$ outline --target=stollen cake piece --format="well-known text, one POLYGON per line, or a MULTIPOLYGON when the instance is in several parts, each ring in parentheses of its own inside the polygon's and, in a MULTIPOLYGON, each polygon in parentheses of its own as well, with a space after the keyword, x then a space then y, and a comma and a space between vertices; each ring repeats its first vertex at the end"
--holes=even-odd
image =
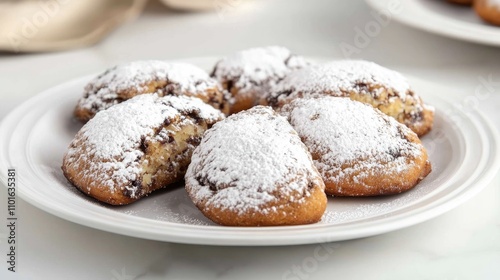
POLYGON ((493 25, 500 26, 500 0, 474 0, 474 1, 473 5, 476 12, 483 20, 493 25))
POLYGON ((370 196, 396 194, 411 189, 430 173, 431 167, 426 150, 415 133, 407 127, 369 105, 343 97, 320 96, 316 98, 308 98, 296 99, 282 108, 281 113, 286 116, 311 153, 315 164, 325 182, 327 194, 339 196, 370 196))
POLYGON ((103 202, 114 205, 129 204, 147 195, 153 191, 167 186, 182 179, 188 166, 193 150, 199 143, 204 132, 216 122, 225 117, 220 111, 204 103, 199 98, 180 96, 168 96, 160 97, 155 94, 137 96, 98 113, 77 133, 63 159, 62 170, 67 179, 82 192, 103 202))
POLYGON ((267 105, 277 108, 298 98, 319 95, 326 95, 340 97, 346 97, 369 104, 407 126, 420 136, 424 135, 430 131, 433 123, 434 109, 424 104, 422 100, 411 88, 407 80, 401 74, 378 65, 372 62, 357 60, 340 60, 312 66, 290 73, 266 97, 267 105))
POLYGON ((206 133, 200 144, 195 150, 185 177, 185 188, 194 203, 206 217, 221 225, 234 226, 269 226, 310 224, 320 220, 326 208, 327 201, 322 180, 312 161, 311 156, 297 134, 287 121, 268 107, 256 106, 251 109, 235 114, 216 124, 206 133))
POLYGON ((294 55, 287 48, 276 46, 253 48, 237 52, 222 59, 217 63, 212 72, 212 76, 222 84, 223 88, 229 92, 231 96, 231 113, 236 113, 240 111, 248 109, 256 105, 260 104, 262 98, 275 84, 285 77, 289 72, 305 67, 308 63, 300 56, 294 55))
POLYGON ((185 63, 172 63, 156 60, 147 60, 145 61, 136 61, 116 66, 106 71, 90 81, 86 86, 82 97, 78 102, 74 112, 75 117, 84 122, 88 121, 98 112, 136 96, 141 94, 156 93, 160 96, 174 95, 177 96, 193 96, 200 99, 225 113, 229 113, 228 95, 220 86, 217 81, 209 77, 208 73, 201 69, 193 65, 185 63))

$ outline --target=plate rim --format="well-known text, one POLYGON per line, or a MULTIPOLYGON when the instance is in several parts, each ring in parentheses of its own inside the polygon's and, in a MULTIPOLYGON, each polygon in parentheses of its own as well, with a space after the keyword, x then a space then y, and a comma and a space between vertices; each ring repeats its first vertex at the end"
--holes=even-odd
MULTIPOLYGON (((422 18, 414 15, 413 16, 403 15, 403 13, 391 13, 392 19, 408 26, 434 34, 463 41, 481 44, 491 46, 500 46, 500 27, 475 24, 459 20, 445 20, 445 18, 438 17, 433 14, 426 14, 426 20, 418 20, 422 18), (436 24, 436 21, 447 24, 443 26, 436 24)), ((385 10, 387 1, 371 0, 365 0, 366 3, 373 9, 379 12, 385 10)), ((399 1, 400 4, 407 7, 412 7, 419 1, 411 0, 399 1)), ((412 9, 406 9, 409 10, 415 11, 412 9)))
MULTIPOLYGON (((237 233, 230 239, 221 240, 220 238, 204 238, 189 236, 184 233, 158 236, 157 232, 146 234, 142 231, 133 231, 124 232, 124 227, 119 225, 99 222, 83 215, 77 215, 73 212, 65 211, 57 211, 56 207, 48 206, 17 189, 19 197, 40 209, 51 214, 72 222, 93 228, 110 232, 139 238, 189 244, 244 246, 263 246, 309 244, 352 239, 380 234, 413 225, 433 218, 459 205, 472 197, 484 188, 493 178, 500 168, 500 151, 498 146, 500 135, 489 120, 480 112, 474 109, 472 113, 466 114, 469 118, 481 124, 481 128, 484 135, 481 139, 488 138, 489 148, 494 156, 489 158, 492 164, 480 171, 481 175, 472 185, 479 185, 473 188, 469 186, 462 192, 453 195, 452 199, 448 199, 442 204, 431 203, 426 206, 402 215, 410 215, 412 219, 401 219, 401 214, 384 220, 369 221, 364 223, 372 225, 363 229, 358 229, 355 234, 349 232, 349 228, 357 225, 345 225, 346 230, 341 231, 334 237, 327 231, 329 226, 319 227, 317 232, 308 232, 308 238, 296 238, 297 234, 280 236, 279 240, 273 239, 261 239, 257 237, 250 240, 242 233, 237 233), (424 212, 416 214, 412 212, 424 212), (396 221, 389 222, 391 219, 396 221), (427 210, 423 208, 431 208, 427 210)), ((9 128, 16 128, 15 123, 28 108, 33 104, 58 90, 63 89, 75 83, 80 83, 91 78, 93 74, 71 80, 48 89, 34 96, 20 105, 6 116, 0 124, 0 144, 10 143, 11 137, 2 137, 9 128)), ((256 233, 276 231, 277 227, 267 228, 244 228, 246 233, 256 233)), ((233 232, 231 227, 204 227, 204 230, 233 232)), ((441 86, 410 75, 404 74, 406 77, 439 87, 441 86)), ((294 232, 310 229, 311 225, 293 226, 294 232)), ((9 163, 6 158, 0 157, 0 166, 6 170, 9 163)), ((434 98, 451 105, 453 101, 436 96, 434 98)), ((2 183, 7 179, 4 173, 0 172, 2 183)), ((288 231, 291 227, 280 227, 280 231, 288 231)), ((139 217, 135 217, 145 221, 149 219, 139 217)), ((179 229, 187 225, 176 225, 179 229)), ((0 150, 7 150, 7 145, 0 150)), ((200 60, 209 58, 204 56, 200 60)), ((192 58, 188 60, 195 60, 198 58, 192 58)), ((188 225, 193 228, 197 226, 188 225)), ((18 182, 22 182, 20 177, 18 182)), ((448 194, 444 197, 452 195, 448 194)))

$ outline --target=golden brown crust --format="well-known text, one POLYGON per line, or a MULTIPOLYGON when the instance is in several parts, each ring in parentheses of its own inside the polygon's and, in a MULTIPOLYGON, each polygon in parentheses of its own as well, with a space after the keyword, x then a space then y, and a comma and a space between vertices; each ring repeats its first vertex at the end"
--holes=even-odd
POLYGON ((311 153, 314 162, 324 181, 327 194, 339 196, 367 196, 384 195, 400 193, 411 189, 431 171, 431 166, 429 162, 427 152, 417 135, 408 128, 368 105, 345 98, 325 96, 314 98, 298 99, 282 107, 281 113, 287 117, 311 153))
POLYGON ((235 114, 218 123, 204 135, 204 139, 194 153, 185 178, 186 191, 194 203, 208 218, 221 225, 236 226, 267 226, 292 225, 313 223, 320 220, 326 208, 327 199, 324 190, 324 184, 305 146, 288 122, 268 107, 258 106, 248 110, 235 114))
MULTIPOLYGON (((155 81, 150 83, 141 85, 147 90, 139 92, 134 88, 125 89, 116 92, 117 97, 113 100, 105 101, 111 104, 117 104, 140 94, 150 94, 160 92, 159 96, 176 95, 172 92, 167 91, 162 93, 160 90, 168 87, 167 81, 155 81)), ((213 87, 208 89, 202 93, 198 93, 184 92, 182 95, 196 97, 215 108, 220 110, 225 114, 229 114, 230 106, 222 90, 217 87, 213 87)), ((77 119, 83 122, 86 122, 95 116, 95 115, 99 110, 82 106, 79 103, 75 108, 74 115, 77 119)))
POLYGON ((112 205, 125 205, 138 200, 125 195, 123 191, 124 186, 119 186, 120 191, 115 191, 107 186, 98 181, 96 181, 90 177, 81 176, 81 174, 90 169, 91 162, 94 158, 89 158, 89 161, 82 161, 76 168, 67 163, 67 158, 65 157, 63 161, 62 168, 64 175, 70 183, 83 193, 100 201, 112 205))
POLYGON ((421 120, 418 125, 414 125, 416 124, 410 122, 408 123, 403 123, 406 125, 414 132, 420 137, 421 137, 425 135, 431 131, 433 126, 434 120, 434 109, 431 109, 425 106, 421 114, 421 120))
MULTIPOLYGON (((357 173, 353 173, 353 177, 347 179, 340 182, 333 182, 328 178, 324 178, 326 194, 340 196, 374 196, 398 194, 409 190, 414 187, 432 171, 432 168, 425 149, 422 149, 422 156, 414 159, 413 158, 411 167, 401 172, 390 174, 373 174, 362 181, 353 180, 360 172, 370 173, 372 171, 368 170, 360 169, 357 173), (365 187, 370 185, 370 188, 365 187)), ((352 168, 352 166, 345 166, 345 168, 352 168)))
MULTIPOLYGON (((85 155, 87 160, 79 160, 77 165, 68 164, 68 157, 64 157, 62 169, 64 174, 69 181, 81 191, 98 200, 113 205, 125 205, 135 201, 145 196, 154 191, 182 180, 186 170, 190 162, 191 155, 194 149, 193 144, 198 144, 205 130, 209 127, 207 123, 202 121, 197 124, 180 124, 179 118, 172 120, 172 124, 168 126, 163 126, 156 130, 166 129, 174 132, 172 143, 164 140, 159 141, 152 137, 145 141, 141 144, 144 154, 138 161, 142 169, 137 180, 129 182, 117 182, 113 189, 103 181, 90 176, 82 176, 86 171, 94 169, 93 164, 101 159, 94 159, 92 155, 85 155), (127 190, 131 188, 138 188, 138 193, 133 194, 127 190)), ((77 136, 77 140, 73 145, 80 146, 86 151, 91 150, 85 147, 85 141, 77 136)), ((98 172, 108 173, 106 177, 113 177, 113 171, 99 170, 98 172)))
MULTIPOLYGON (((223 114, 194 98, 178 101, 177 97, 165 97, 156 99, 152 95, 151 100, 137 105, 129 102, 136 102, 135 98, 107 110, 86 124, 75 137, 63 159, 62 169, 65 176, 74 186, 84 193, 100 201, 113 205, 124 205, 136 201, 154 191, 165 187, 182 179, 189 164, 193 150, 199 143, 204 132, 218 120, 223 118, 223 114), (110 120, 117 122, 115 126, 127 128, 123 123, 131 124, 130 118, 137 118, 139 114, 161 114, 150 110, 166 111, 163 120, 151 126, 144 135, 131 137, 116 135, 116 139, 125 139, 126 143, 115 143, 113 138, 106 140, 102 140, 107 131, 95 131, 100 129, 111 128, 105 123, 110 121, 109 115, 119 111, 122 107, 135 105, 135 107, 110 120), (119 153, 113 156, 103 156, 110 145, 125 146, 123 153, 119 153), (202 115, 198 106, 206 106, 202 109, 211 113, 202 115), (146 108, 149 102, 164 103, 146 108), (168 102, 178 102, 179 105, 172 105, 168 102), (180 106, 176 110, 169 106, 180 106), (100 142, 96 144, 97 138, 100 142), (187 106, 182 104, 192 104, 187 106)), ((144 130, 144 121, 139 125, 132 125, 130 135, 134 135, 135 130, 144 130)), ((119 134, 120 130, 109 132, 119 134)))
POLYGON ((229 115, 237 113, 241 111, 247 110, 257 105, 258 101, 258 97, 257 99, 258 94, 252 91, 247 92, 247 94, 240 94, 240 90, 236 87, 230 87, 227 85, 231 82, 225 81, 222 84, 224 89, 230 90, 231 100, 230 104, 229 115))
POLYGON ((289 201, 286 197, 261 207, 268 208, 276 207, 279 211, 264 213, 261 211, 251 211, 242 215, 238 211, 234 211, 213 207, 207 207, 202 204, 196 205, 203 213, 206 217, 218 224, 228 226, 273 226, 294 225, 311 224, 320 221, 326 209, 327 203, 327 199, 323 190, 324 186, 320 178, 314 182, 320 183, 313 185, 309 196, 304 201, 298 202, 289 201))
POLYGON ((161 61, 137 61, 109 69, 95 78, 86 85, 83 96, 79 101, 74 111, 74 116, 82 122, 86 122, 95 116, 96 113, 103 110, 139 95, 156 93, 160 96, 186 96, 197 97, 225 114, 229 113, 230 108, 229 103, 229 96, 220 86, 217 81, 211 78, 202 70, 192 65, 180 63, 169 63, 161 61))
POLYGON ((489 0, 475 0, 474 3, 474 8, 477 14, 484 20, 489 23, 500 26, 500 7, 498 6, 494 6, 493 4, 489 4, 489 0))
POLYGON ((413 91, 407 92, 404 100, 393 95, 392 90, 376 85, 367 85, 368 92, 378 92, 377 96, 370 95, 352 91, 347 93, 352 100, 354 100, 369 104, 383 112, 385 114, 394 118, 399 122, 407 126, 419 136, 423 136, 431 130, 433 125, 434 111, 431 109, 425 106, 421 98, 414 95, 413 91))

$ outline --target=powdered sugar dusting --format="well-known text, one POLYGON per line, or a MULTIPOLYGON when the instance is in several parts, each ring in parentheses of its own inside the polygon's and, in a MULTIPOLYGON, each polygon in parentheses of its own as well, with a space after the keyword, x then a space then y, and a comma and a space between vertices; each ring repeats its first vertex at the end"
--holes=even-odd
POLYGON ((302 57, 294 55, 287 48, 276 46, 270 46, 272 47, 256 48, 240 51, 223 59, 216 65, 213 75, 217 80, 222 82, 228 80, 234 81, 234 85, 239 89, 239 94, 251 94, 251 92, 263 93, 273 86, 287 74, 291 71, 307 66, 307 62, 302 57))
POLYGON ((312 159, 296 133, 286 120, 272 111, 269 107, 256 106, 249 110, 233 115, 217 124, 207 131, 201 143, 195 150, 185 178, 187 190, 196 205, 202 202, 207 207, 226 209, 240 213, 245 213, 251 211, 259 211, 263 213, 280 210, 275 208, 266 208, 266 204, 285 197, 292 201, 300 202, 306 197, 310 195, 308 186, 311 181, 311 176, 319 176, 312 163, 312 159))
POLYGON ((388 69, 371 62, 359 60, 341 60, 327 63, 320 65, 314 65, 291 73, 281 82, 274 88, 271 98, 285 98, 288 96, 292 97, 296 94, 301 93, 304 95, 326 92, 335 96, 346 96, 345 92, 356 92, 363 93, 365 84, 377 85, 393 89, 400 99, 406 99, 406 93, 410 90, 410 86, 406 79, 399 73, 388 69), (282 96, 283 92, 288 92, 286 96, 282 96))
POLYGON ((303 139, 305 144, 317 157, 314 161, 316 166, 324 178, 328 177, 337 182, 353 177, 354 181, 362 183, 364 178, 376 174, 393 174, 407 169, 410 163, 406 159, 418 157, 421 153, 421 146, 406 139, 405 136, 413 133, 410 129, 368 105, 345 98, 326 96, 318 98, 298 99, 283 108, 283 112, 288 115, 292 125, 303 139), (369 172, 359 172, 363 170, 369 170, 369 172))
POLYGON ((94 178, 93 182, 103 183, 114 191, 119 186, 124 186, 132 193, 131 197, 135 197, 138 187, 130 186, 129 182, 135 181, 141 170, 140 158, 145 154, 139 147, 143 139, 154 137, 155 129, 161 127, 164 122, 178 117, 182 118, 182 112, 188 109, 198 112, 200 117, 214 122, 222 117, 222 113, 196 98, 171 96, 159 97, 155 94, 140 95, 106 110, 100 112, 81 129, 71 144, 65 158, 67 164, 80 164, 85 161, 91 164, 89 168, 83 171, 82 177, 94 178))
MULTIPOLYGON (((205 71, 193 65, 185 63, 171 63, 163 61, 152 60, 146 61, 137 61, 117 66, 108 70, 94 79, 85 87, 84 94, 84 98, 80 99, 78 106, 82 108, 91 109, 98 111, 108 108, 120 102, 120 98, 119 93, 131 89, 137 90, 138 95, 149 91, 148 83, 156 81, 168 81, 172 86, 168 89, 178 93, 174 95, 181 95, 186 92, 197 95, 201 94, 209 88, 213 88, 218 86, 217 82, 209 77, 205 71)), ((166 90, 159 88, 159 93, 166 90)))

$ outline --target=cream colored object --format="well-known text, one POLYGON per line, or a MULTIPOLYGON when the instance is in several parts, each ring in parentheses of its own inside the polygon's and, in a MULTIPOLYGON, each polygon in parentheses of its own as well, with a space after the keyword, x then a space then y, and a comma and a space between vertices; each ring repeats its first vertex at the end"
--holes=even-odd
POLYGON ((213 9, 216 7, 217 1, 222 2, 238 2, 242 0, 159 0, 169 7, 176 9, 183 10, 206 10, 213 9))
POLYGON ((90 45, 96 43, 123 22, 138 15, 142 10, 146 0, 65 0, 30 1, 0 1, 0 51, 23 52, 54 51, 90 45))

